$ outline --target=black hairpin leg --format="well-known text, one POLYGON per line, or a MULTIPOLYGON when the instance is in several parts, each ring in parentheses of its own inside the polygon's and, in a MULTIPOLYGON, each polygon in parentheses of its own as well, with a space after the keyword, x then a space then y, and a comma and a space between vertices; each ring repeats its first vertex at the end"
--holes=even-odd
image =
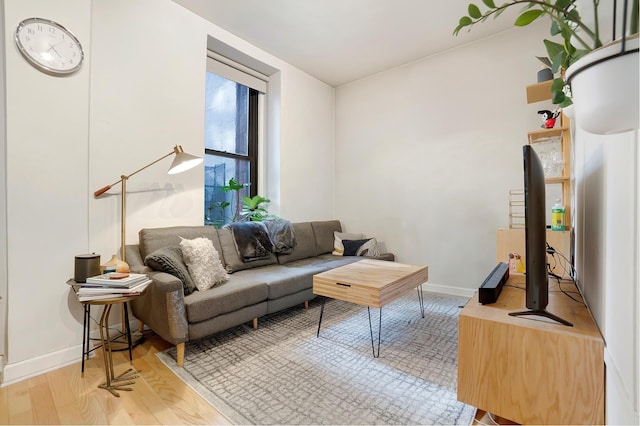
POLYGON ((89 330, 90 326, 90 305, 87 303, 83 304, 84 309, 83 328, 83 342, 82 357, 81 374, 83 378, 84 376, 85 359, 88 359, 89 354, 90 336, 89 330))
POLYGON ((367 307, 368 311, 370 329, 372 348, 374 358, 378 358, 380 353, 381 333, 382 312, 382 308, 379 309, 379 319, 378 336, 377 353, 375 348, 374 343, 373 329, 371 319, 370 307, 367 307))
POLYGON ((129 321, 128 310, 128 306, 127 302, 124 302, 122 308, 123 310, 124 308, 125 326, 125 330, 127 339, 129 355, 130 361, 132 361, 132 341, 129 321))
POLYGON ((322 301, 320 315, 317 332, 317 337, 319 337, 319 334, 322 320, 324 308, 325 306, 326 297, 322 296, 322 301))

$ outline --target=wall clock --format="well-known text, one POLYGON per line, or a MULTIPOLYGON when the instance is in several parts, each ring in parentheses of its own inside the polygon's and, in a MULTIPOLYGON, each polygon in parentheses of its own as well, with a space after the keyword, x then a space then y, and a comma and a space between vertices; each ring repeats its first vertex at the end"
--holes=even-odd
POLYGON ((29 18, 20 22, 16 28, 15 41, 18 49, 27 61, 37 69, 48 74, 61 76, 73 73, 80 69, 84 59, 84 55, 81 43, 71 32, 61 25, 53 21, 39 18, 29 18))

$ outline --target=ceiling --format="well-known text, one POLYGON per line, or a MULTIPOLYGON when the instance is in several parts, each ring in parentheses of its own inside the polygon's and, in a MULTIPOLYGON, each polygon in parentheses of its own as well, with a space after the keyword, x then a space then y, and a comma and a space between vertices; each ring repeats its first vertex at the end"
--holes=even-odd
POLYGON ((470 32, 463 30, 457 38, 451 34, 460 17, 466 13, 469 0, 448 0, 444 1, 428 0, 172 0, 218 26, 334 87, 432 55, 511 28, 515 11, 508 11, 497 20, 478 25, 470 32))

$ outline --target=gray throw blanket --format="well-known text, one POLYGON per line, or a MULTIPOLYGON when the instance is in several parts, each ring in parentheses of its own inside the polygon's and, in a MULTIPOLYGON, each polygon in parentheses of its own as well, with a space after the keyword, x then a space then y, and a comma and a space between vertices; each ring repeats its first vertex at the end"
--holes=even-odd
POLYGON ((274 252, 274 246, 271 240, 266 226, 261 222, 234 222, 223 227, 231 229, 237 251, 242 260, 246 262, 251 261, 269 258, 274 252))
POLYGON ((275 247, 275 252, 281 254, 289 254, 293 252, 293 250, 297 243, 293 227, 290 221, 283 219, 275 219, 273 220, 267 220, 263 222, 266 226, 270 237, 275 247))

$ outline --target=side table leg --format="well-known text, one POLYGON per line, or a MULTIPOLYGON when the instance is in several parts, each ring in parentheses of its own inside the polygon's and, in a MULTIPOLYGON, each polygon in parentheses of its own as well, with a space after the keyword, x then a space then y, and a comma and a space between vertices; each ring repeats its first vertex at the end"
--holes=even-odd
POLYGON ((382 306, 379 310, 379 319, 378 336, 377 353, 374 344, 374 340, 372 324, 371 319, 370 307, 367 307, 369 320, 371 338, 372 348, 374 358, 379 358, 381 339, 381 334, 382 312, 382 306))
POLYGON ((317 337, 319 337, 319 334, 324 310, 326 298, 325 296, 320 296, 322 297, 322 301, 320 314, 317 332, 317 337))
POLYGON ((103 352, 106 381, 98 386, 99 388, 107 390, 117 397, 120 397, 118 390, 130 391, 134 389, 127 387, 123 387, 136 383, 133 381, 129 381, 119 384, 114 384, 113 382, 128 380, 138 377, 137 372, 131 368, 116 377, 114 374, 111 345, 111 339, 109 333, 109 314, 111 310, 112 304, 106 304, 103 311, 100 321, 100 334, 102 342, 102 348, 103 352))
POLYGON ((422 318, 425 318, 424 305, 424 299, 422 285, 418 285, 417 288, 419 301, 421 312, 422 318))
POLYGON ((128 310, 128 304, 129 303, 125 302, 122 304, 122 308, 124 311, 125 330, 127 338, 128 345, 129 357, 130 361, 132 361, 132 341, 129 321, 128 310))
POLYGON ((83 328, 83 341, 82 358, 81 373, 81 377, 84 377, 85 359, 88 359, 89 352, 90 338, 90 304, 86 303, 82 305, 84 309, 83 328))

